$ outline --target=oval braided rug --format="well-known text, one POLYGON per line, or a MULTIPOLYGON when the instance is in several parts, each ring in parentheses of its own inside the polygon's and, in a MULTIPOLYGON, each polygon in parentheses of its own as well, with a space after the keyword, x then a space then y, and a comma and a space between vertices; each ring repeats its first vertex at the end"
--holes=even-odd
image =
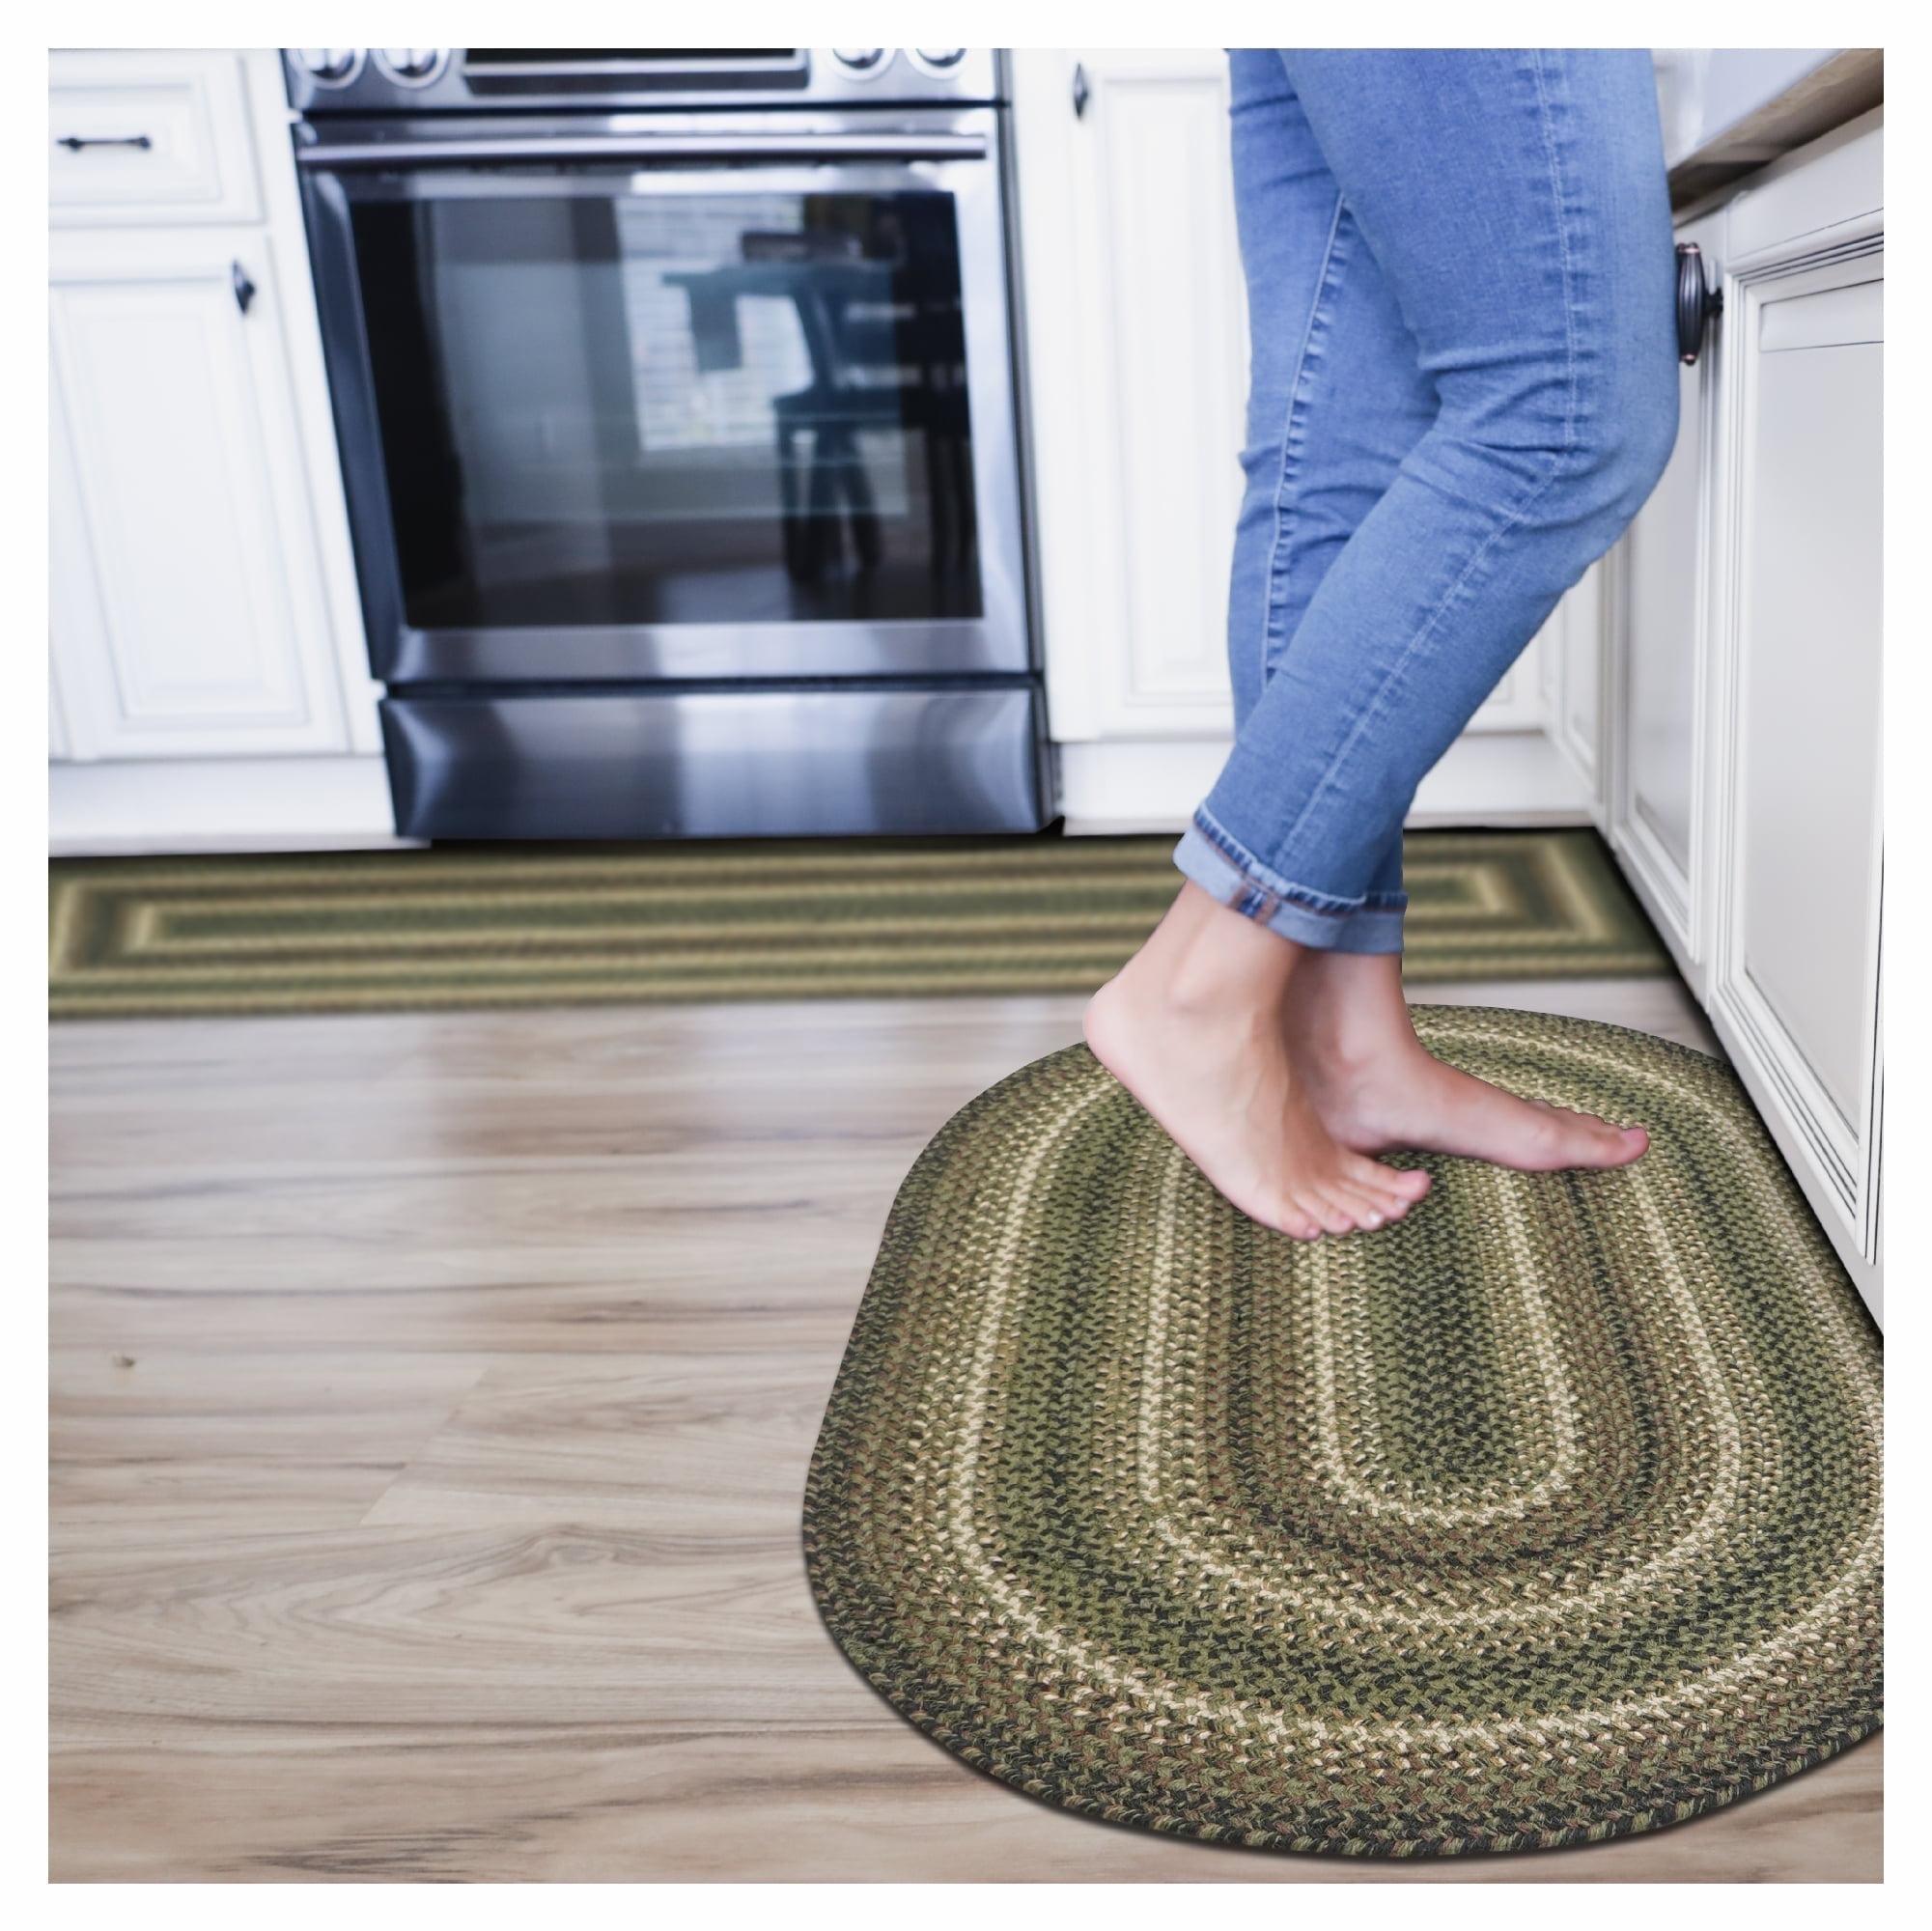
POLYGON ((1511 1012, 1422 1007, 1415 1022, 1432 1050, 1513 1089, 1649 1125, 1651 1153, 1623 1172, 1532 1176, 1432 1158, 1433 1192, 1402 1224, 1308 1245, 1264 1231, 1230 1209, 1083 1046, 1031 1063, 964 1107, 926 1149, 899 1192, 816 1449, 805 1502, 806 1561, 826 1624, 853 1663, 909 1720, 966 1761, 1029 1794, 1116 1823, 1266 1849, 1403 1856, 1553 1847, 1656 1829, 1726 1804, 1825 1759, 1880 1724, 1880 1349, 1876 1332, 1730 1073, 1708 1057, 1621 1028, 1511 1012))

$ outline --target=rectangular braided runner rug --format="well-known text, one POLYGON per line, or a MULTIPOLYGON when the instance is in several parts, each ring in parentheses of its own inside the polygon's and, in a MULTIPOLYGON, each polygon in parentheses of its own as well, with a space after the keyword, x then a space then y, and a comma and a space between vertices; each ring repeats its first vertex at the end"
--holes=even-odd
MULTIPOLYGON (((1136 948, 1179 887, 1167 837, 821 841, 588 847, 498 847, 263 856, 65 860, 50 863, 49 1006, 53 1018, 334 1012, 630 1002, 1093 991, 1136 948)), ((1410 910, 1406 972, 1412 982, 1647 974, 1667 969, 1657 940, 1591 831, 1414 832, 1406 842, 1410 910)))

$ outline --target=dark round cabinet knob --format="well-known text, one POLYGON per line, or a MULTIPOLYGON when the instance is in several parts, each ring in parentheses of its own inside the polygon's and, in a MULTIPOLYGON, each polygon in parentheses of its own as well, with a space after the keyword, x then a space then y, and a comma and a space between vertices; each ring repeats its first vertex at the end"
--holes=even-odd
POLYGON ((1708 325, 1722 312, 1722 290, 1706 282, 1701 251, 1696 243, 1679 243, 1677 247, 1676 325, 1679 353, 1683 364, 1694 364, 1701 350, 1708 325))

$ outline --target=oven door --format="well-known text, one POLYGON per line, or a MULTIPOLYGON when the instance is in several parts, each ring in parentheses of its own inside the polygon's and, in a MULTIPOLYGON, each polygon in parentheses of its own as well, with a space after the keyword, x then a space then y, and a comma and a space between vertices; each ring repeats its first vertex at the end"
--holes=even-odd
POLYGON ((853 120, 812 114, 453 119, 298 133, 308 217, 373 666, 387 683, 559 683, 1015 673, 1029 669, 1004 228, 994 111, 984 108, 853 120))

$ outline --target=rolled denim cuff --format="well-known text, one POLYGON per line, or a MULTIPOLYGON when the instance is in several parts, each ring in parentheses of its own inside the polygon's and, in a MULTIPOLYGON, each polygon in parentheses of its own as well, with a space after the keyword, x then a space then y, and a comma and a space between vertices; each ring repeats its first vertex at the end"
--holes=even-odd
POLYGON ((1311 948, 1368 954, 1401 953, 1406 894, 1373 894, 1359 900, 1345 900, 1297 887, 1269 872, 1216 826, 1198 817, 1178 843, 1172 857, 1181 872, 1218 901, 1283 937, 1311 948))

